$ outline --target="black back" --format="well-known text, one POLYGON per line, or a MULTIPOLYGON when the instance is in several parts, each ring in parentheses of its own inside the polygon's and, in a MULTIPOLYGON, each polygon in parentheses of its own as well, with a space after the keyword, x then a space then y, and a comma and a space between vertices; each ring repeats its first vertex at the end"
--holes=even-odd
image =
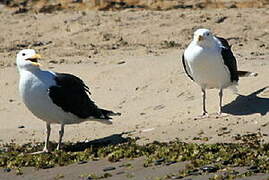
POLYGON ((98 108, 93 101, 89 98, 89 93, 90 95, 89 89, 80 78, 70 74, 60 73, 56 73, 55 79, 54 79, 56 82, 56 86, 51 86, 48 91, 49 97, 52 99, 53 103, 62 108, 65 112, 69 112, 72 113, 80 118, 84 119, 89 117, 93 117, 101 119, 109 119, 109 117, 105 116, 102 112, 103 110, 98 108))
POLYGON ((183 52, 182 59, 182 63, 185 71, 188 76, 192 81, 193 79, 193 78, 190 73, 189 70, 189 68, 185 61, 184 53, 183 52))
POLYGON ((231 82, 236 81, 236 83, 239 79, 238 73, 237 70, 237 63, 235 58, 231 50, 231 47, 226 39, 220 37, 216 37, 221 43, 222 45, 221 54, 224 61, 224 63, 228 68, 230 72, 231 77, 230 78, 231 82))

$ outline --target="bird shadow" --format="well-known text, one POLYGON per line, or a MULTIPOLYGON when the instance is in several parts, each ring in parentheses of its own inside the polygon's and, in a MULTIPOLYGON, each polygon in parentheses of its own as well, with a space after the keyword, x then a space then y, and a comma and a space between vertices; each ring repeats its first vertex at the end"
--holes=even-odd
POLYGON ((269 86, 267 86, 252 93, 248 95, 241 95, 237 96, 235 100, 228 104, 224 106, 223 107, 222 111, 228 114, 237 115, 248 115, 256 113, 258 113, 263 116, 266 115, 269 110, 269 98, 264 98, 256 96, 258 95, 268 88, 269 86))
POLYGON ((74 152, 83 151, 88 148, 100 148, 105 147, 111 145, 115 145, 124 143, 129 142, 132 140, 130 137, 124 137, 122 136, 129 133, 124 132, 120 134, 114 134, 103 138, 90 141, 86 142, 82 142, 70 143, 65 143, 63 146, 63 150, 65 151, 74 152))

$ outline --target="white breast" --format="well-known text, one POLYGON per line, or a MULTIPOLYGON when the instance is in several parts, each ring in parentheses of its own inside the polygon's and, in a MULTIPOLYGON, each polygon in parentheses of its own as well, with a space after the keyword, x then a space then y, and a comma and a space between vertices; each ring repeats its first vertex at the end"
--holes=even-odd
POLYGON ((72 114, 64 112, 61 108, 55 105, 50 98, 48 94, 48 90, 50 86, 55 85, 55 81, 53 80, 54 76, 54 74, 50 72, 46 71, 39 71, 34 73, 27 71, 24 71, 20 72, 20 79, 19 88, 21 96, 23 100, 23 101, 27 107, 34 115, 43 120, 47 122, 54 123, 60 123, 71 120, 76 122, 78 118, 72 114))
POLYGON ((195 46, 191 44, 186 50, 185 53, 186 60, 190 68, 190 70, 194 79, 194 81, 198 84, 203 88, 216 88, 220 89, 221 88, 225 88, 231 85, 230 78, 230 73, 226 65, 224 65, 224 62, 221 55, 220 49, 216 49, 219 47, 211 48, 203 48, 199 46, 195 46))

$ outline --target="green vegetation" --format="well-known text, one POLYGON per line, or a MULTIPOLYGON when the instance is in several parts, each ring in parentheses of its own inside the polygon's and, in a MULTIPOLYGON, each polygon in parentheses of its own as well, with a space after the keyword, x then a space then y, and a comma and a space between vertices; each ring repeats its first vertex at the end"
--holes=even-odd
MULTIPOLYGON (((55 151, 51 153, 39 154, 33 155, 29 153, 39 150, 44 144, 37 144, 35 145, 27 144, 20 146, 13 143, 4 145, 0 149, 0 167, 19 169, 21 175, 21 168, 24 167, 49 168, 57 166, 64 166, 73 163, 77 163, 90 160, 97 160, 101 158, 108 158, 109 161, 115 162, 125 158, 137 158, 142 156, 146 157, 144 165, 146 167, 158 164, 165 164, 172 162, 186 161, 190 162, 183 171, 179 172, 180 177, 204 173, 214 173, 220 170, 235 167, 249 167, 247 172, 243 174, 228 173, 229 177, 253 175, 255 173, 269 173, 269 144, 262 143, 260 134, 249 134, 249 135, 235 137, 241 141, 241 143, 235 144, 230 143, 228 144, 223 143, 215 144, 203 144, 187 143, 177 140, 165 143, 159 142, 154 142, 144 145, 140 145, 136 143, 136 140, 129 140, 128 142, 116 145, 110 145, 103 147, 98 147, 92 146, 87 148, 83 151, 78 152, 64 151, 55 151)), ((221 175, 212 178, 218 179, 221 175)))

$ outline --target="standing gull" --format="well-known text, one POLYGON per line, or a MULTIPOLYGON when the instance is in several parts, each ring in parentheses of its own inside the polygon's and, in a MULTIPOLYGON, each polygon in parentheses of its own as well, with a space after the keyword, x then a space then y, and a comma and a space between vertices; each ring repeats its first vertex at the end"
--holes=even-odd
POLYGON ((211 89, 215 88, 219 89, 219 116, 222 112, 222 105, 223 89, 229 87, 236 91, 237 90, 236 86, 238 83, 239 77, 251 76, 255 76, 258 74, 245 71, 237 71, 237 63, 235 58, 231 50, 231 46, 229 45, 227 40, 223 38, 215 36, 207 29, 199 29, 194 32, 193 40, 192 41, 184 52, 182 59, 183 66, 187 75, 188 75, 190 79, 197 83, 201 88, 203 100, 203 110, 202 117, 207 117, 208 115, 205 104, 206 98, 206 89, 211 89))
POLYGON ((108 124, 112 124, 111 116, 116 115, 120 115, 120 113, 115 113, 109 110, 102 109, 96 106, 89 96, 90 94, 89 89, 80 78, 70 74, 52 72, 50 71, 41 70, 38 61, 41 57, 39 54, 36 54, 35 50, 29 49, 25 49, 20 51, 17 55, 16 61, 20 76, 19 87, 20 94, 24 103, 31 112, 37 117, 46 122, 47 136, 45 142, 45 146, 42 152, 48 152, 50 147, 48 147, 51 128, 51 124, 56 123, 61 125, 57 150, 59 150, 61 146, 62 138, 64 134, 64 128, 65 124, 71 124, 80 123, 86 121, 96 121, 108 124))

